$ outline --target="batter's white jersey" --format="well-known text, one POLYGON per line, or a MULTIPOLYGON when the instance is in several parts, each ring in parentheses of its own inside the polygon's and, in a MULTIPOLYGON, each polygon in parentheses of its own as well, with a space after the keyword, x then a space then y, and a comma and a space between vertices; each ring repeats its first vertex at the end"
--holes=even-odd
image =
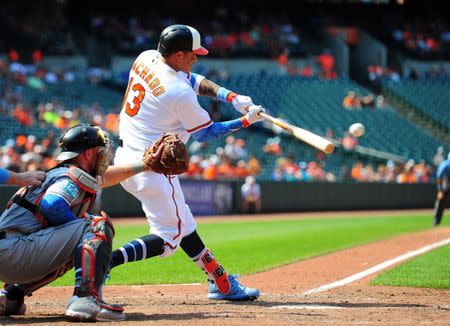
POLYGON ((155 140, 163 133, 177 133, 184 142, 188 141, 190 133, 213 124, 209 115, 199 104, 197 97, 198 85, 191 85, 187 75, 182 72, 177 72, 163 62, 158 51, 149 50, 140 54, 135 61, 130 71, 128 87, 122 105, 120 116, 119 134, 125 146, 137 152, 141 153, 155 140))
MULTIPOLYGON (((120 116, 119 135, 123 142, 123 146, 117 149, 115 157, 115 164, 125 164, 142 157, 144 150, 160 136, 164 133, 177 133, 184 142, 188 142, 189 134, 212 124, 209 114, 199 104, 197 99, 198 91, 198 85, 203 78, 198 78, 191 83, 189 76, 182 72, 176 72, 161 60, 159 52, 150 50, 140 54, 135 61, 130 71, 129 81, 120 116)), ((150 226, 151 233, 161 237, 165 242, 165 252, 160 256, 165 257, 171 255, 178 247, 183 237, 195 231, 196 223, 185 199, 177 176, 166 177, 165 175, 152 172, 142 172, 121 182, 123 187, 140 201, 150 226)))

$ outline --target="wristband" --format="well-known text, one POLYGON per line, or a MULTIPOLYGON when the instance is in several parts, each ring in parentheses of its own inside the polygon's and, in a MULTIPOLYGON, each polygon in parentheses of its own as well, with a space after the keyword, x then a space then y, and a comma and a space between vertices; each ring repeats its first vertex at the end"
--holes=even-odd
POLYGON ((233 100, 237 95, 236 93, 232 92, 230 92, 227 96, 227 102, 232 102, 233 100))
POLYGON ((236 94, 229 90, 223 87, 220 87, 217 93, 217 98, 219 101, 226 102, 231 102, 231 100, 238 94, 236 94), (235 94, 230 100, 229 98, 231 94, 235 94))
POLYGON ((2 168, 0 168, 0 184, 6 184, 9 178, 9 174, 7 170, 2 168))
POLYGON ((242 123, 245 129, 246 128, 250 126, 250 124, 248 120, 247 120, 245 116, 244 116, 240 118, 242 123))

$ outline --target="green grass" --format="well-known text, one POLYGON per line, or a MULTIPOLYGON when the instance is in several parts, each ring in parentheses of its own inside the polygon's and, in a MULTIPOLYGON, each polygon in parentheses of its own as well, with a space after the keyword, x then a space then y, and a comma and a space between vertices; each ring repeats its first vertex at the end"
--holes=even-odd
POLYGON ((415 258, 406 262, 391 270, 389 270, 381 274, 372 281, 371 284, 376 285, 403 286, 426 288, 431 288, 450 289, 450 245, 447 245, 415 258))
MULTIPOLYGON (((274 267, 358 245, 388 238, 401 234, 429 229, 431 227, 432 217, 424 216, 396 217, 387 216, 379 217, 327 218, 323 219, 318 218, 297 220, 278 220, 264 221, 258 220, 246 222, 240 221, 198 224, 198 231, 206 245, 215 255, 229 273, 249 274, 270 269, 274 267)), ((179 250, 175 255, 164 259, 157 257, 138 262, 134 262, 119 266, 112 271, 108 285, 119 284, 157 284, 205 282, 205 276, 183 251, 179 250)), ((116 235, 113 247, 117 248, 129 241, 148 233, 148 225, 122 225, 116 226, 116 235)), ((73 285, 73 270, 53 283, 53 285, 73 285)), ((444 219, 444 225, 450 219, 444 219)))

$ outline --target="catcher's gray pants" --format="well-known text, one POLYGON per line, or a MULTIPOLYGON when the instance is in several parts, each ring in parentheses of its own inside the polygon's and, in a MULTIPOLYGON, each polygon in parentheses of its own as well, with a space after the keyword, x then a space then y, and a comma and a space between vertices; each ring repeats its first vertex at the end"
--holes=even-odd
POLYGON ((87 229, 85 219, 81 219, 58 226, 46 228, 29 235, 15 235, 6 231, 6 238, 0 241, 0 279, 9 284, 26 284, 40 280, 50 273, 64 265, 74 257, 75 253, 75 249, 82 240, 83 235, 87 229))

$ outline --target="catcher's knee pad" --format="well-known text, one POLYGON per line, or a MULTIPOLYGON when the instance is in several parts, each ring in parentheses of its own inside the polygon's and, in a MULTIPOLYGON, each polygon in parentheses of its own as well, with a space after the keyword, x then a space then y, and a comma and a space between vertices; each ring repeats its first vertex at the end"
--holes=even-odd
POLYGON ((76 264, 76 268, 77 270, 81 269, 81 279, 77 282, 76 293, 77 295, 82 296, 92 295, 97 296, 97 291, 104 281, 111 256, 112 248, 112 240, 114 236, 114 228, 108 216, 102 212, 102 216, 94 216, 91 220, 91 236, 85 239, 82 244, 77 247, 76 264))

